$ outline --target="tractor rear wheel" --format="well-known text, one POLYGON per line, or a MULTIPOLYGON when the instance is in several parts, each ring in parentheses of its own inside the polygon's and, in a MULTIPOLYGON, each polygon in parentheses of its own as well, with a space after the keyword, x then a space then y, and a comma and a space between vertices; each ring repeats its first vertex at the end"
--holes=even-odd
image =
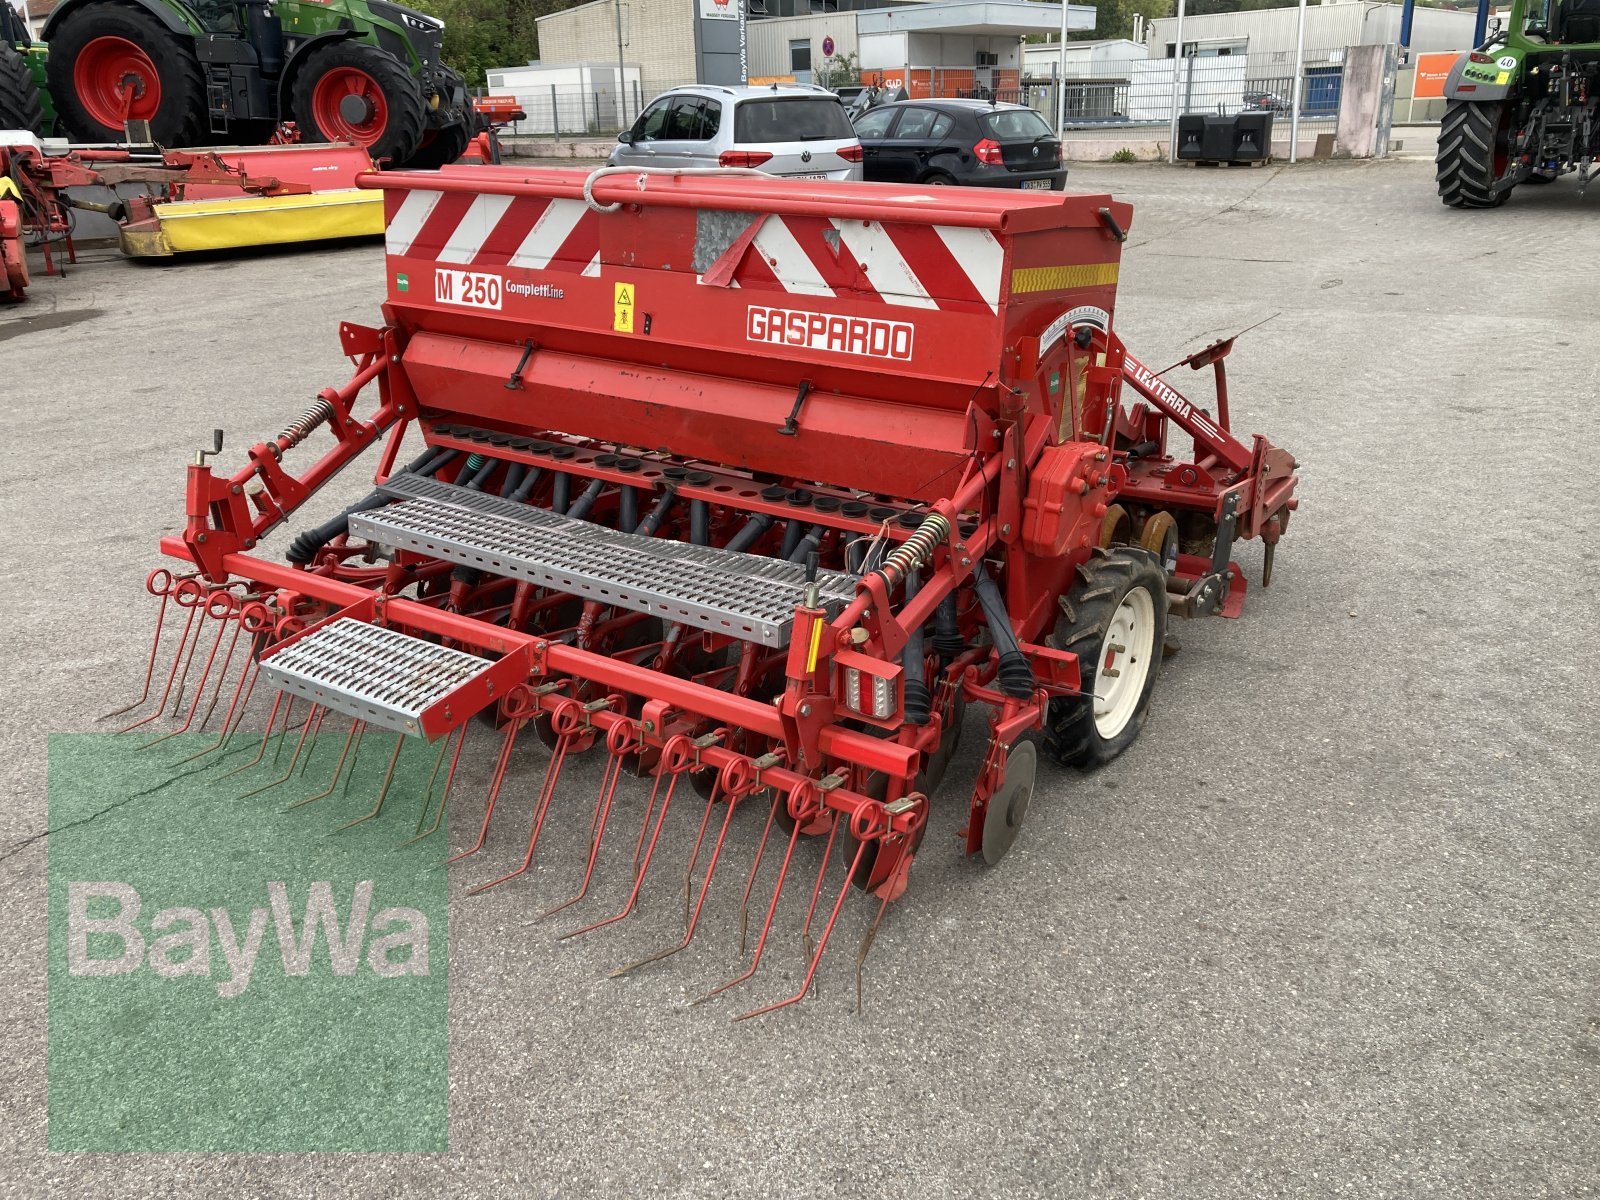
POLYGON ((424 133, 424 106, 419 86, 399 60, 387 52, 357 41, 340 41, 314 51, 296 75, 293 86, 294 118, 306 142, 347 141, 363 146, 375 161, 404 162, 416 152, 424 133))
POLYGON ((1450 100, 1443 118, 1436 157, 1436 180, 1442 203, 1453 208, 1493 208, 1504 203, 1510 192, 1509 188, 1496 193, 1493 186, 1505 175, 1509 162, 1509 108, 1500 102, 1482 103, 1450 100))
POLYGON ((23 129, 38 135, 43 134, 43 113, 39 95, 28 63, 16 49, 7 43, 0 41, 0 129, 23 129))
POLYGON ((164 146, 188 146, 202 141, 208 129, 204 78, 193 48, 149 13, 117 3, 93 3, 69 13, 50 42, 46 77, 61 123, 69 137, 86 142, 122 141, 127 121, 148 121, 152 140, 164 146))
POLYGON ((1082 695, 1051 699, 1045 728, 1045 747, 1060 764, 1091 770, 1112 760, 1135 741, 1147 715, 1160 663, 1167 616, 1165 575, 1150 553, 1130 548, 1098 552, 1078 569, 1078 583, 1059 602, 1062 611, 1050 641, 1056 648, 1071 651, 1078 657, 1082 695))

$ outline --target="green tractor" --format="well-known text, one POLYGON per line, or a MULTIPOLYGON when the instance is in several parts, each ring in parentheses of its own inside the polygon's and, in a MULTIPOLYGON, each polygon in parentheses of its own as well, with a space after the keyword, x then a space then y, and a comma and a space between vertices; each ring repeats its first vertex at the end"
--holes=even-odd
POLYGON ((476 119, 463 79, 442 62, 442 21, 384 0, 66 0, 51 13, 45 28, 48 93, 54 102, 58 134, 91 143, 123 140, 129 122, 147 123, 150 140, 171 147, 205 144, 257 144, 269 140, 283 122, 293 122, 304 141, 351 141, 365 146, 375 160, 426 169, 456 160, 476 131, 476 119))
POLYGON ((54 112, 46 87, 46 50, 44 44, 33 42, 24 21, 8 0, 0 0, 0 130, 25 130, 36 135, 47 135, 54 125, 54 112))
POLYGON ((1600 0, 1514 0, 1507 26, 1454 65, 1444 88, 1447 102, 1436 155, 1438 192, 1446 205, 1458 208, 1499 207, 1518 183, 1547 184, 1574 170, 1582 190, 1600 153, 1600 0))

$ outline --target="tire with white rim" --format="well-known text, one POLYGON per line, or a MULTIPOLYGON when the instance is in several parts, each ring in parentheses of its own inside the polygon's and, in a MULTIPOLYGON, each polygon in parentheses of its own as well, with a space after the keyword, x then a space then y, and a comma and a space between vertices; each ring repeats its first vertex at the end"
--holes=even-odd
POLYGON ((1148 712, 1162 656, 1167 610, 1165 575, 1151 553, 1131 548, 1098 551, 1078 569, 1076 584, 1057 601, 1061 611, 1051 643, 1078 656, 1083 696, 1053 698, 1047 715, 1045 746, 1061 764, 1092 770, 1116 757, 1137 738, 1148 712))

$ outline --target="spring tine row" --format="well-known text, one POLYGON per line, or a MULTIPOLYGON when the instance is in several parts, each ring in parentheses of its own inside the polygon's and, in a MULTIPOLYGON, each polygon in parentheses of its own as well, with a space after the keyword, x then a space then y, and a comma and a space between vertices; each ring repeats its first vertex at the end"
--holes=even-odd
MULTIPOLYGON (((335 769, 332 779, 326 789, 319 793, 288 805, 284 811, 289 811, 320 800, 332 794, 337 787, 347 758, 350 754, 353 742, 359 754, 359 743, 365 729, 365 722, 357 721, 352 723, 335 769)), ((354 762, 352 761, 352 777, 354 773, 354 762)))
POLYGON ((692 874, 713 808, 724 791, 720 777, 713 789, 685 875, 686 931, 680 942, 659 952, 613 970, 609 975, 613 978, 621 977, 640 967, 669 957, 687 948, 693 938, 732 819, 740 797, 736 794, 727 794, 727 810, 712 852, 692 915, 688 914, 687 904, 692 874))
POLYGON ((514 721, 508 726, 494 772, 491 779, 487 805, 477 839, 470 848, 446 859, 447 865, 475 853, 484 846, 489 826, 506 773, 521 721, 514 721))
POLYGON ((623 908, 611 916, 587 926, 572 930, 560 935, 558 940, 567 940, 623 920, 635 907, 677 786, 684 773, 681 769, 669 769, 665 757, 658 769, 643 823, 647 826, 663 776, 669 780, 656 817, 655 826, 634 877, 633 887, 623 908))
POLYGON ((548 764, 541 790, 535 805, 526 853, 520 866, 506 874, 469 890, 468 895, 476 895, 525 873, 530 867, 554 793, 556 783, 563 768, 569 750, 578 733, 575 729, 560 733, 548 764))
MULTIPOLYGON (((726 991, 747 981, 754 976, 760 964, 800 834, 803 822, 796 820, 791 830, 788 846, 782 862, 765 919, 749 967, 741 974, 715 988, 694 1002, 699 1005, 726 991)), ((755 875, 754 866, 746 890, 746 903, 755 875)), ((744 929, 742 916, 741 921, 741 957, 744 952, 744 929)), ((785 801, 781 795, 774 800, 773 816, 776 812, 776 806, 785 801)), ((759 866, 760 858, 759 853, 755 866, 759 866)), ((771 822, 769 815, 769 831, 771 822)))
POLYGON ((284 694, 280 692, 275 696, 257 755, 253 760, 233 769, 220 777, 219 782, 253 767, 260 763, 265 755, 267 745, 270 739, 280 708, 285 708, 284 728, 287 728, 288 712, 293 707, 294 697, 289 697, 287 706, 284 705, 284 694))
MULTIPOLYGON (((337 833, 374 818, 379 815, 384 804, 392 783, 398 761, 405 742, 405 734, 396 733, 393 751, 372 810, 339 826, 329 833, 337 833)), ((441 743, 440 752, 441 761, 445 746, 441 743)))
MULTIPOLYGON (((803 999, 811 989, 815 975, 845 901, 851 889, 853 879, 862 862, 870 841, 861 841, 847 873, 815 951, 812 955, 804 978, 798 991, 790 997, 740 1015, 734 1020, 741 1021, 764 1015, 796 1003, 803 999)), ((824 872, 828 859, 825 854, 824 859, 824 872)), ((818 895, 822 880, 819 874, 818 895)), ((816 894, 811 907, 815 908, 816 894)), ((810 913, 806 924, 809 930, 810 913)))
POLYGON ((313 705, 314 720, 308 720, 303 727, 288 768, 282 775, 237 797, 236 802, 244 800, 274 788, 288 781, 294 775, 296 763, 300 760, 302 749, 313 726, 320 727, 325 709, 317 705, 313 705))
POLYGON ((167 612, 172 593, 169 573, 158 571, 152 573, 147 582, 147 588, 155 591, 157 578, 165 574, 169 582, 159 590, 160 598, 152 643, 141 693, 133 702, 102 715, 101 720, 107 720, 131 711, 141 706, 149 697, 167 612))
MULTIPOLYGON (((157 719, 164 712, 179 670, 180 663, 185 659, 184 651, 190 640, 189 636, 195 620, 196 606, 190 605, 184 622, 177 651, 174 657, 158 704, 151 713, 121 730, 122 733, 127 733, 157 719)), ((157 635, 157 643, 160 638, 159 629, 157 635)))
POLYGON ((438 807, 432 824, 425 832, 421 829, 431 805, 432 787, 432 780, 419 818, 414 836, 401 844, 399 848, 403 848, 437 833, 445 814, 449 795, 452 788, 466 732, 464 724, 455 736, 455 746, 445 780, 438 807))
POLYGON ((541 914, 539 920, 543 920, 579 902, 586 894, 592 878, 617 787, 622 773, 624 755, 614 751, 608 759, 591 828, 588 860, 580 886, 573 896, 541 914))

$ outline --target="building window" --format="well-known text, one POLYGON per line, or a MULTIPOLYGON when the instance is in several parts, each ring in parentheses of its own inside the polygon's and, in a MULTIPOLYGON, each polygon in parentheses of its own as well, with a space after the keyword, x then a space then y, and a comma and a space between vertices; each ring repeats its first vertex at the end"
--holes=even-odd
POLYGON ((811 72, 811 44, 809 40, 793 41, 789 42, 790 60, 791 73, 811 72))

